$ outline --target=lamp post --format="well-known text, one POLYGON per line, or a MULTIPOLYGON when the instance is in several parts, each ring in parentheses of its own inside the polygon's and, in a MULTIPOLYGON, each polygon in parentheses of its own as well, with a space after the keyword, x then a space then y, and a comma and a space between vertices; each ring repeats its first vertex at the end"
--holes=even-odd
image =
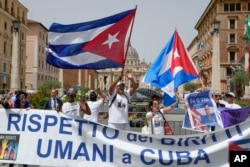
POLYGON ((12 53, 11 70, 11 84, 10 86, 11 90, 20 90, 20 79, 19 66, 20 58, 18 53, 19 53, 19 35, 20 22, 16 20, 15 19, 12 23, 13 29, 13 40, 12 53))
POLYGON ((220 21, 215 20, 212 25, 213 26, 213 30, 211 34, 212 34, 213 38, 213 47, 212 64, 212 83, 211 87, 213 91, 219 91, 221 90, 220 81, 220 38, 219 33, 220 25, 220 21))

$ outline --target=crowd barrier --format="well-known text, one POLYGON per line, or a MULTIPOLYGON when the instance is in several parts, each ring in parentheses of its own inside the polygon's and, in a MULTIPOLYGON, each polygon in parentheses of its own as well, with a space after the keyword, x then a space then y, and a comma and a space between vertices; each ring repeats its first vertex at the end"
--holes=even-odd
MULTIPOLYGON (((185 112, 183 109, 179 108, 179 109, 169 112, 171 113, 166 114, 166 118, 168 121, 173 130, 175 135, 187 135, 200 133, 195 131, 184 129, 182 127, 184 114, 185 112)), ((129 111, 129 115, 130 126, 130 130, 136 132, 141 132, 141 130, 145 123, 145 118, 146 112, 136 111, 129 111)), ((102 124, 107 125, 108 123, 108 107, 104 105, 99 113, 99 118, 98 122, 102 124)))

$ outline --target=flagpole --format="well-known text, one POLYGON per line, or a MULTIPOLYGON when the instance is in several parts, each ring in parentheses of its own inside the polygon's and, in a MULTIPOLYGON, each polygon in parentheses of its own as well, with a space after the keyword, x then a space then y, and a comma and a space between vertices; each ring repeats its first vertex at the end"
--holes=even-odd
POLYGON ((125 54, 125 60, 124 58, 125 61, 123 65, 122 71, 124 71, 124 69, 126 61, 128 50, 130 44, 130 40, 132 33, 134 22, 136 12, 137 8, 137 4, 135 8, 135 13, 133 18, 130 32, 128 39, 127 46, 125 54))

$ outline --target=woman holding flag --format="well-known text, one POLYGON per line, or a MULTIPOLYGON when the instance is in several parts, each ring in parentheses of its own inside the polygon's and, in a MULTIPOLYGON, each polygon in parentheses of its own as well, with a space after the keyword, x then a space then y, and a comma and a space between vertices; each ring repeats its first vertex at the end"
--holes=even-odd
POLYGON ((148 123, 148 128, 149 134, 160 135, 164 135, 164 125, 165 119, 163 118, 165 114, 172 110, 172 109, 178 105, 180 101, 180 97, 176 94, 177 99, 176 102, 175 102, 167 107, 164 107, 160 108, 160 105, 158 100, 152 100, 149 104, 149 109, 152 111, 149 111, 146 115, 146 119, 148 123))

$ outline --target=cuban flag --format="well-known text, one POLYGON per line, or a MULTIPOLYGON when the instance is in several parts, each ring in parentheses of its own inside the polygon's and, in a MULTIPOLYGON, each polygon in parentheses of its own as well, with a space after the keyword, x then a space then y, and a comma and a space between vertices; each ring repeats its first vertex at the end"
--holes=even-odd
POLYGON ((124 42, 129 42, 129 38, 131 34, 129 36, 127 33, 130 27, 132 28, 132 23, 135 17, 136 9, 133 9, 116 14, 111 16, 96 20, 87 22, 67 25, 57 24, 59 23, 54 23, 50 26, 48 36, 49 45, 48 46, 47 63, 58 68, 69 69, 99 69, 112 68, 123 67, 125 63, 126 56, 125 51, 126 53, 125 46, 129 46, 124 42))
POLYGON ((176 101, 175 96, 175 90, 182 84, 198 78, 199 76, 198 72, 192 61, 192 60, 187 51, 177 31, 176 30, 163 49, 160 53, 158 57, 146 73, 142 82, 153 87, 161 89, 164 93, 164 105, 167 106, 175 102, 176 101))

